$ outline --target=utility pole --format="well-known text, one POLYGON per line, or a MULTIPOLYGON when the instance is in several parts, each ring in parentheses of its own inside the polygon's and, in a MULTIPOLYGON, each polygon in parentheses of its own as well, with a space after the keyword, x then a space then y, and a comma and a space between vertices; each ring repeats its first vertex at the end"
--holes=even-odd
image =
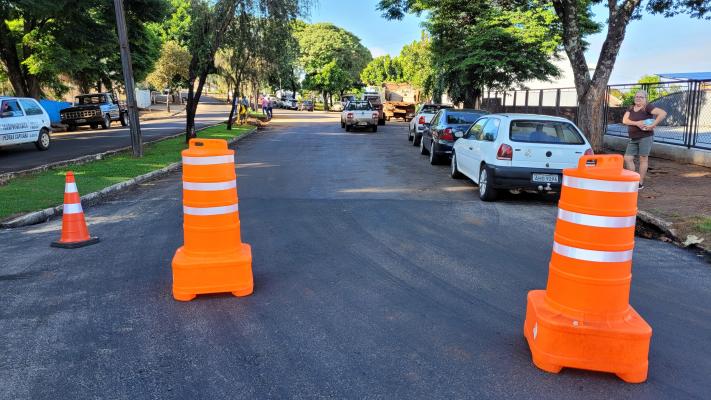
POLYGON ((127 35, 127 31, 124 12, 123 0, 114 0, 117 28, 121 54, 122 68, 124 79, 127 98, 127 103, 129 118, 129 125, 131 137, 131 144, 134 157, 143 157, 142 141, 137 104, 136 105, 131 56, 127 35))

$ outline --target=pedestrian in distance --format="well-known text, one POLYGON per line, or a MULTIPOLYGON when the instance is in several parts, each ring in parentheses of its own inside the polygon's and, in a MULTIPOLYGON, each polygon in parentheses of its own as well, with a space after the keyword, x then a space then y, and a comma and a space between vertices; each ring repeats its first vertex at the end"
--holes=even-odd
POLYGON ((262 97, 261 103, 262 111, 263 115, 267 115, 268 101, 266 97, 262 97))
POLYGON ((635 93, 634 104, 625 112, 622 123, 628 126, 628 135, 630 139, 627 146, 624 157, 625 164, 625 168, 632 171, 636 170, 635 161, 635 157, 639 157, 639 167, 638 171, 640 175, 639 189, 643 189, 648 166, 648 160, 651 150, 653 142, 654 128, 666 117, 667 113, 662 109, 648 103, 648 93, 644 90, 640 90, 635 93))

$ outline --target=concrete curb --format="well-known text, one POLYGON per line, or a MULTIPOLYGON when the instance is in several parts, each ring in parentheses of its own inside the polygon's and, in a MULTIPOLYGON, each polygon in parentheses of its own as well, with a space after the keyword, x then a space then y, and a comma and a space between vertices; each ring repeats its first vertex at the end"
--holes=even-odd
MULTIPOLYGON (((0 175, 0 187, 14 178, 34 173, 46 171, 46 170, 71 165, 80 165, 89 162, 102 159, 107 156, 126 151, 131 150, 130 146, 119 148, 103 152, 87 155, 67 160, 59 161, 24 170, 4 173, 0 175)), ((177 138, 185 135, 185 131, 180 133, 163 137, 143 143, 143 145, 157 143, 166 140, 177 138)), ((225 123, 221 122, 212 125, 208 125, 200 129, 205 129, 225 123)))
POLYGON ((699 250, 707 254, 711 255, 711 248, 705 243, 687 246, 684 245, 684 238, 680 237, 678 233, 671 222, 665 220, 649 212, 641 210, 638 210, 637 217, 639 220, 649 225, 653 226, 668 237, 675 244, 686 249, 699 250))
MULTIPOLYGON (((105 198, 134 187, 144 182, 162 177, 171 173, 181 168, 183 162, 175 162, 161 169, 150 172, 110 186, 98 191, 81 196, 81 203, 83 207, 90 207, 100 202, 105 198)), ((8 229, 32 225, 42 223, 47 221, 54 217, 62 215, 63 209, 63 204, 55 207, 33 212, 30 212, 14 218, 5 222, 0 222, 0 229, 8 229)), ((251 130, 229 141, 227 145, 231 146, 257 131, 257 127, 253 127, 251 130)))

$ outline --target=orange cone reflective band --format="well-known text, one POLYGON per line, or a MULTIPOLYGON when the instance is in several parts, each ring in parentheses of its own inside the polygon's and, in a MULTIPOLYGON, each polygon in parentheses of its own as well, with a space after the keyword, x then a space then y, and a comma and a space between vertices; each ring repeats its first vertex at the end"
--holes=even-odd
POLYGON ((63 211, 62 224, 62 232, 60 240, 52 243, 50 246, 64 248, 77 248, 96 243, 100 240, 95 237, 90 237, 86 223, 78 191, 73 172, 69 171, 66 174, 63 211))
POLYGON ((643 382, 647 379, 649 345, 652 332, 651 328, 629 304, 629 297, 637 204, 638 174, 622 169, 623 159, 620 155, 582 156, 577 168, 565 170, 546 290, 529 291, 524 333, 530 347, 534 364, 545 371, 557 373, 564 367, 568 367, 615 373, 623 380, 634 383, 643 382))
POLYGON ((173 295, 176 300, 188 301, 194 298, 197 294, 230 292, 236 296, 246 296, 253 292, 252 259, 250 246, 241 242, 237 189, 233 150, 229 150, 225 140, 192 139, 187 150, 182 151, 183 167, 183 203, 185 244, 177 250, 172 263, 173 277, 173 295))

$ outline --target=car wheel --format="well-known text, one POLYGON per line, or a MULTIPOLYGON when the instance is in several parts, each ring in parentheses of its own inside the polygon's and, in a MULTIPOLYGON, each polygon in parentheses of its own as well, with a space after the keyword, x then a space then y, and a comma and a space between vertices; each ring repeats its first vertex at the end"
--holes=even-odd
POLYGON ((102 129, 106 129, 110 128, 111 124, 111 119, 109 114, 105 114, 107 115, 104 115, 101 125, 102 129))
POLYGON ((377 125, 375 125, 371 127, 371 130, 373 133, 377 132, 378 128, 377 125))
POLYGON ((416 132, 413 132, 413 139, 412 144, 413 146, 417 146, 419 145, 421 140, 421 135, 418 139, 418 136, 416 132))
POLYGON ((91 125, 90 123, 90 128, 94 130, 98 128, 98 124, 96 123, 92 123, 91 125))
POLYGON ((482 201, 493 201, 496 199, 497 193, 496 189, 492 188, 488 169, 486 165, 482 165, 480 172, 479 179, 479 196, 482 201))
POLYGON ((67 126, 67 131, 72 132, 77 130, 77 126, 75 125, 70 125, 72 124, 68 125, 67 126))
POLYGON ((456 153, 453 152, 452 155, 451 165, 450 174, 451 178, 455 179, 459 179, 463 177, 462 176, 461 172, 459 172, 457 165, 456 153))
POLYGON ((440 158, 436 153, 436 144, 432 140, 431 145, 429 152, 429 161, 431 165, 436 165, 440 163, 440 158))
POLYGON ((412 132, 409 128, 408 130, 408 141, 412 141, 414 140, 412 132))
POLYGON ((345 128, 346 132, 350 132, 351 130, 351 126, 349 125, 345 125, 345 128))
POLYGON ((425 155, 429 154, 428 153, 428 151, 425 146, 425 139, 423 135, 420 140, 420 154, 425 155))
POLYGON ((46 128, 42 128, 40 131, 38 139, 35 143, 36 148, 41 151, 45 151, 49 149, 50 143, 50 136, 49 132, 46 128))
POLYGON ((385 119, 383 118, 384 119, 379 119, 378 124, 379 125, 385 125, 385 119))
POLYGON ((341 122, 341 128, 345 128, 345 123, 343 122, 341 122))
POLYGON ((122 112, 120 115, 120 122, 121 126, 127 126, 129 125, 129 121, 128 114, 127 112, 122 112))

